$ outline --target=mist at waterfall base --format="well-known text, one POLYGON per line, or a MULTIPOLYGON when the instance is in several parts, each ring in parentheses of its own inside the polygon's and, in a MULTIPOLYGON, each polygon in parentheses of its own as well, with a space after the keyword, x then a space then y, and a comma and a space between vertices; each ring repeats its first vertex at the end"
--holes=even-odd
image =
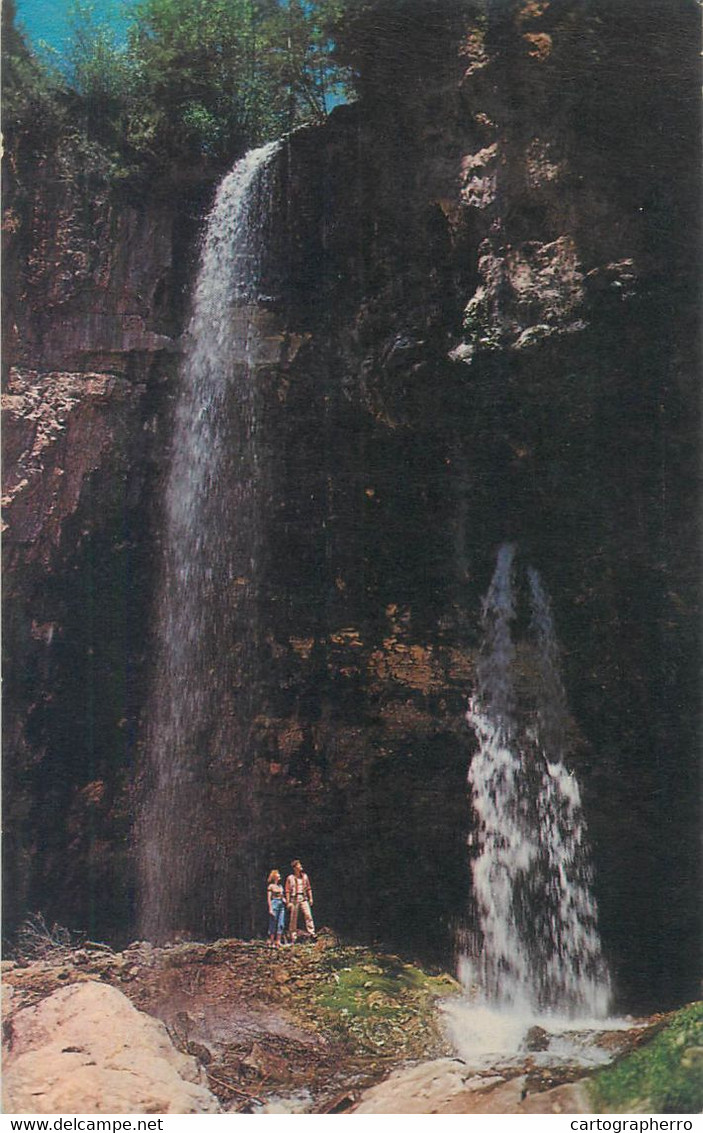
MULTIPOLYGON (((180 930, 207 932, 215 922, 226 923, 232 912, 230 875, 237 867, 228 830, 208 832, 209 790, 217 790, 234 761, 253 773, 253 724, 256 708, 251 699, 260 658, 258 606, 261 562, 262 500, 266 479, 259 448, 259 405, 255 374, 260 341, 257 305, 276 142, 247 154, 221 183, 207 226, 193 302, 175 421, 170 470, 165 495, 165 528, 156 624, 155 665, 150 694, 145 799, 138 831, 141 877, 141 930, 150 940, 161 941, 180 930)), ((247 842, 256 823, 253 799, 241 799, 242 815, 233 814, 240 855, 248 857, 250 874, 256 877, 256 846, 247 842)), ((236 895, 240 917, 247 894, 236 895)))
MULTIPOLYGON (((483 643, 477 666, 476 688, 467 717, 480 746, 468 769, 472 803, 479 823, 478 848, 472 862, 473 886, 481 944, 477 949, 473 934, 465 932, 459 943, 458 972, 468 998, 447 1006, 447 1027, 460 1053, 470 1059, 519 1051, 530 1028, 538 1024, 551 1035, 604 1029, 611 996, 610 981, 601 946, 587 834, 577 778, 563 763, 569 748, 570 719, 559 664, 559 651, 549 599, 538 572, 528 566, 526 573, 530 617, 520 641, 514 639, 513 626, 519 619, 515 545, 506 543, 500 548, 494 575, 482 608, 483 643)), ((561 1039, 548 1054, 600 1060, 603 1052, 561 1039)))

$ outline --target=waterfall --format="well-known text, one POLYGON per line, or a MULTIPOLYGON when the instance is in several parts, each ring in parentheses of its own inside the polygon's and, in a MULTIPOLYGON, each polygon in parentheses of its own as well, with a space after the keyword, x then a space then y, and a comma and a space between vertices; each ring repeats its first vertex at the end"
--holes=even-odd
POLYGON ((503 545, 482 611, 483 645, 477 665, 476 689, 467 716, 480 746, 471 763, 468 776, 479 827, 478 852, 472 863, 474 892, 483 940, 478 977, 487 1000, 499 1006, 580 1016, 602 1017, 607 1013, 610 990, 598 932, 586 830, 578 782, 562 761, 568 746, 569 716, 559 663, 559 653, 550 603, 538 573, 530 567, 527 573, 531 617, 524 641, 515 641, 513 627, 518 621, 514 546, 503 545))
POLYGON ((240 799, 240 822, 234 812, 232 828, 217 832, 208 820, 217 793, 229 790, 235 772, 241 782, 251 770, 255 675, 260 661, 259 606, 262 545, 262 504, 265 482, 260 435, 260 396, 255 373, 265 347, 257 301, 261 287, 277 142, 248 153, 221 182, 207 225, 182 364, 165 501, 161 571, 156 620, 155 667, 150 691, 146 742, 145 801, 138 828, 141 881, 141 932, 156 941, 177 931, 201 930, 228 917, 232 873, 247 836, 246 799, 240 799))

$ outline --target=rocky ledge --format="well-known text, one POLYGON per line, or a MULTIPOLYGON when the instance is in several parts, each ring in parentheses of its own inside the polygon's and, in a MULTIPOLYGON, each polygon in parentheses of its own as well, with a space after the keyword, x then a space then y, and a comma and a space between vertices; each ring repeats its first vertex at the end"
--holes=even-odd
POLYGON ((119 954, 93 942, 77 948, 64 943, 44 950, 42 958, 3 962, 6 1112, 327 1112, 351 1108, 363 1089, 403 1063, 449 1053, 438 1024, 435 1000, 459 990, 454 980, 443 973, 431 975, 397 957, 339 945, 331 934, 323 932, 317 942, 273 950, 261 941, 221 940, 212 944, 176 943, 159 949, 140 941, 119 954))
MULTIPOLYGON (((577 1064, 545 1068, 539 1057, 548 1036, 537 1027, 527 1034, 522 1054, 494 1065, 473 1066, 454 1056, 442 1029, 443 1005, 462 991, 447 973, 429 973, 402 958, 344 945, 324 930, 316 942, 275 950, 260 941, 222 940, 212 943, 178 942, 160 948, 138 941, 121 953, 89 941, 78 947, 65 937, 34 932, 35 957, 3 962, 3 1039, 6 1112, 117 1112, 140 1113, 240 1112, 395 1113, 594 1112, 602 1100, 611 1111, 622 1058, 650 1063, 674 1059, 666 1078, 686 1090, 699 1068, 703 1004, 604 1034, 594 1039, 615 1065, 592 1076, 577 1064)), ((642 1112, 652 1112, 658 1101, 641 1097, 642 1112)), ((627 1063, 626 1081, 645 1079, 627 1063)))

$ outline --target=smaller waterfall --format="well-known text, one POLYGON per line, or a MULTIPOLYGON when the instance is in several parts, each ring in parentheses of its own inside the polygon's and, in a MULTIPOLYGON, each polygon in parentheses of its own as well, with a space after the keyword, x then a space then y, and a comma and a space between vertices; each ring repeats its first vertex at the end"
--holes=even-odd
POLYGON ((559 665, 559 652, 549 600, 536 570, 528 569, 531 618, 526 641, 515 644, 512 624, 518 619, 515 587, 515 547, 506 544, 500 550, 494 575, 483 605, 482 621, 484 641, 477 667, 476 688, 467 717, 480 744, 469 770, 473 806, 479 822, 479 852, 472 864, 474 889, 483 940, 479 979, 487 1000, 499 1006, 580 1016, 603 1017, 607 1014, 610 990, 598 932, 587 839, 578 782, 562 761, 568 744, 569 715, 559 665))

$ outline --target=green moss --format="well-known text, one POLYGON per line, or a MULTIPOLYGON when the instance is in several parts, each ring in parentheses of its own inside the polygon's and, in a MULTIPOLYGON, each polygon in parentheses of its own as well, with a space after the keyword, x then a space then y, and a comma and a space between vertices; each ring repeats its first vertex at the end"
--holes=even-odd
POLYGON ((589 1087, 595 1112, 695 1113, 703 1109, 703 1003, 696 1003, 677 1012, 665 1028, 650 1041, 595 1075, 589 1087))
POLYGON ((436 1020, 435 1002, 437 998, 458 992, 458 986, 449 975, 429 975, 421 969, 392 956, 383 956, 356 948, 335 951, 329 958, 328 970, 315 995, 317 1012, 342 1036, 354 1046, 380 1055, 418 1057, 429 1052, 438 1052, 444 1046, 436 1020))

